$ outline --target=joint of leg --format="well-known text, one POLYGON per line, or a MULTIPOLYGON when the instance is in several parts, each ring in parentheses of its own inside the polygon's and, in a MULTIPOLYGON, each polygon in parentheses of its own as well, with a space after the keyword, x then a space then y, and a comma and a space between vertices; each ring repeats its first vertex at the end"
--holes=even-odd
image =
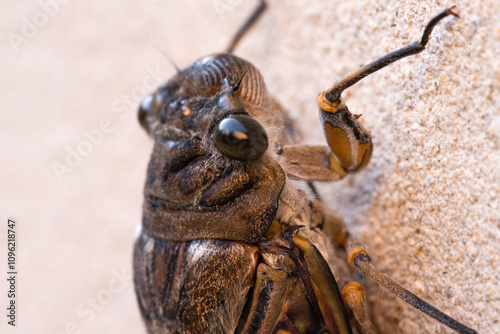
POLYGON ((365 296, 365 292, 363 286, 356 282, 351 282, 344 287, 342 291, 342 298, 344 302, 352 311, 355 319, 357 323, 360 327, 359 329, 362 333, 367 334, 373 334, 377 333, 373 325, 370 320, 367 310, 365 296))
POLYGON ((360 284, 357 282, 351 282, 347 284, 346 284, 342 290, 342 298, 349 306, 354 305, 359 305, 363 306, 364 305, 365 291, 364 287, 360 284))
POLYGON ((330 153, 328 156, 329 169, 337 174, 342 178, 346 176, 346 172, 342 166, 339 160, 334 154, 330 152, 330 153))
POLYGON ((361 261, 370 262, 370 258, 367 252, 364 248, 360 247, 354 247, 349 251, 348 258, 348 262, 352 269, 356 269, 357 268, 356 261, 360 260, 361 261))
POLYGON ((337 101, 333 102, 329 101, 325 96, 326 92, 322 92, 318 95, 317 100, 317 102, 320 109, 324 111, 329 112, 336 113, 341 107, 345 107, 345 105, 343 101, 339 98, 337 101))

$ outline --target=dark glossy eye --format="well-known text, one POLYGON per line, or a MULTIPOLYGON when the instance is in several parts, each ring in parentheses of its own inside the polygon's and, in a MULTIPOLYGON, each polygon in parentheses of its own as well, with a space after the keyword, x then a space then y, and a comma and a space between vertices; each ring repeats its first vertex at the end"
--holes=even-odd
POLYGON ((145 97, 144 98, 140 105, 138 113, 138 117, 140 125, 147 131, 148 131, 147 120, 147 115, 152 106, 153 99, 153 95, 149 95, 145 97))
POLYGON ((253 160, 261 157, 266 151, 268 147, 268 139, 265 131, 261 124, 249 116, 243 115, 233 115, 221 120, 216 127, 214 133, 214 140, 218 148, 224 153, 233 158, 240 160, 253 160))

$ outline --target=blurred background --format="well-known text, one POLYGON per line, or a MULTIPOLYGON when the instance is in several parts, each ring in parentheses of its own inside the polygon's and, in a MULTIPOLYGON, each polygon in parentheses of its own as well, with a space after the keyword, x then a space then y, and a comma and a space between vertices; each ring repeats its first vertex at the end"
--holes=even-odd
MULTIPOLYGON (((252 11, 258 1, 226 0, 187 1, 125 0, 78 1, 74 0, 5 1, 1 3, 0 97, 3 107, 0 125, 1 180, 0 199, 0 309, 7 309, 6 248, 7 217, 14 218, 17 224, 18 308, 16 328, 7 325, 7 317, 1 313, 0 333, 145 333, 134 296, 131 270, 134 229, 140 221, 146 167, 153 143, 138 125, 136 112, 141 99, 176 72, 165 53, 182 69, 203 55, 224 50, 235 31, 252 11)), ((375 264, 402 284, 442 310, 483 333, 500 333, 500 250, 500 174, 499 170, 500 100, 500 5, 497 0, 443 1, 371 1, 269 0, 268 10, 236 50, 236 54, 252 61, 262 72, 269 90, 290 112, 304 134, 304 143, 323 143, 315 102, 317 93, 327 88, 338 78, 387 53, 419 39, 426 22, 444 8, 456 3, 462 19, 448 18, 436 28, 424 53, 400 62, 366 80, 344 93, 351 111, 363 114, 364 123, 372 132, 375 149, 369 168, 336 184, 319 187, 327 206, 343 214, 351 230, 367 247, 375 264)), ((375 323, 384 333, 447 333, 451 332, 380 289, 370 287, 370 301, 375 323)))

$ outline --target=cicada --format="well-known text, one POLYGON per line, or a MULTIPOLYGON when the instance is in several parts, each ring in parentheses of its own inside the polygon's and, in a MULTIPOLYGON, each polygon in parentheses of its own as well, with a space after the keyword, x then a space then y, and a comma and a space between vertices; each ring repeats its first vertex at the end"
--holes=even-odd
POLYGON ((404 300, 460 333, 476 332, 444 314, 406 290, 374 267, 367 252, 348 234, 341 218, 324 207, 315 191, 314 181, 335 181, 361 169, 369 162, 372 151, 371 135, 358 121, 359 115, 352 114, 341 97, 342 91, 368 75, 404 57, 416 54, 424 50, 434 26, 445 17, 456 14, 452 8, 444 10, 428 22, 421 40, 378 59, 339 81, 318 96, 319 114, 328 146, 296 145, 293 123, 286 112, 268 93, 264 80, 258 69, 249 62, 232 54, 233 48, 263 10, 266 4, 262 2, 237 34, 226 53, 214 54, 202 58, 182 70, 143 101, 139 110, 140 124, 155 141, 146 179, 142 226, 134 249, 134 278, 139 307, 149 333, 354 333, 375 333, 366 305, 363 287, 355 282, 337 281, 334 262, 339 251, 347 253, 350 266, 394 293, 404 300), (313 195, 296 188, 292 180, 305 181, 313 195))

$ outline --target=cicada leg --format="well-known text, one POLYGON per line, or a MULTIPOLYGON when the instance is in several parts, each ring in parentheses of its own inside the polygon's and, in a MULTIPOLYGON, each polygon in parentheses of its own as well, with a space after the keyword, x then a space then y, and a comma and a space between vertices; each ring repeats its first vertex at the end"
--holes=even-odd
POLYGON ((403 58, 420 53, 424 50, 433 29, 440 20, 450 15, 458 17, 451 7, 443 11, 430 20, 423 32, 421 40, 388 54, 340 80, 327 90, 319 94, 317 100, 320 114, 320 118, 328 145, 332 152, 328 159, 331 169, 339 173, 338 169, 342 169, 345 173, 358 171, 369 162, 372 151, 372 145, 370 133, 364 129, 358 120, 361 115, 351 114, 341 97, 343 91, 367 76, 403 58))
POLYGON ((359 70, 335 83, 331 88, 319 94, 317 99, 321 121, 328 146, 307 146, 285 145, 278 149, 278 159, 290 178, 309 181, 333 181, 343 178, 348 173, 357 171, 366 166, 371 157, 373 147, 370 134, 361 124, 358 120, 361 115, 351 113, 341 98, 341 93, 347 88, 353 85, 365 77, 402 58, 420 53, 424 50, 433 29, 438 22, 449 15, 458 16, 451 7, 441 12, 429 22, 424 31, 421 40, 391 53, 365 66, 359 70))
POLYGON ((323 213, 323 222, 321 226, 317 226, 328 236, 333 245, 341 247, 345 250, 345 243, 348 237, 348 233, 346 225, 344 221, 340 215, 333 211, 326 209, 323 213))
MULTIPOLYGON (((365 290, 363 286, 357 282, 350 282, 352 278, 341 276, 341 273, 350 271, 345 267, 336 274, 337 282, 340 286, 344 286, 341 293, 342 299, 344 303, 352 312, 358 332, 364 334, 376 334, 378 333, 370 319, 365 296, 365 290)), ((320 227, 330 240, 336 247, 335 251, 340 256, 345 256, 346 243, 351 241, 352 237, 348 234, 346 225, 341 216, 330 210, 324 210, 323 215, 323 223, 320 227)))
POLYGON ((353 313, 355 319, 358 326, 359 331, 364 334, 374 334, 378 333, 375 328, 369 317, 365 296, 365 291, 363 286, 357 282, 352 282, 346 285, 345 285, 342 291, 342 297, 344 304, 348 306, 353 313))
POLYGON ((478 333, 474 330, 469 328, 435 308, 400 285, 388 276, 379 271, 376 267, 371 264, 371 260, 368 254, 364 248, 357 246, 351 248, 348 255, 348 261, 352 268, 358 270, 364 275, 383 287, 395 294, 400 298, 411 305, 459 333, 468 334, 473 334, 478 333))
MULTIPOLYGON (((326 209, 323 213, 323 231, 330 239, 333 244, 349 250, 348 255, 348 262, 352 269, 357 270, 365 276, 395 294, 404 301, 437 320, 459 333, 472 334, 476 332, 445 314, 412 293, 400 285, 388 276, 382 273, 375 267, 371 264, 371 260, 367 252, 353 237, 348 234, 345 224, 339 215, 326 209)), ((342 293, 342 298, 345 304, 352 312, 361 333, 366 334, 377 333, 369 317, 365 299, 365 294, 364 289, 359 283, 355 282, 345 283, 345 278, 342 276, 340 281, 338 276, 336 281, 341 285, 345 284, 342 293)))

